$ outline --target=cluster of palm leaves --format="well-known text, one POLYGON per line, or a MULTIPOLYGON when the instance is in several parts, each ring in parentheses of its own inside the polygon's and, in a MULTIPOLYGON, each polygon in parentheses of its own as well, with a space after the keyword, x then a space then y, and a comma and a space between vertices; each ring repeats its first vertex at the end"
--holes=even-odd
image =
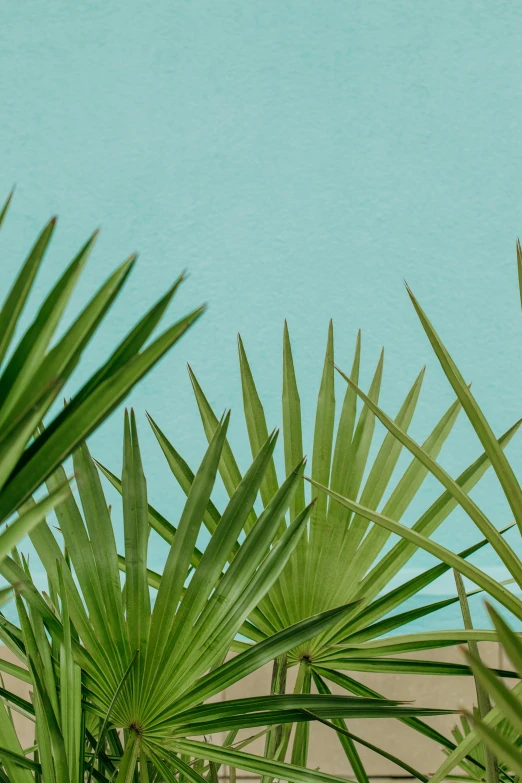
POLYGON ((498 530, 468 495, 490 466, 499 478, 518 528, 522 532, 522 492, 504 451, 521 422, 497 439, 468 387, 412 293, 410 299, 457 397, 420 446, 408 434, 423 382, 421 371, 393 420, 378 406, 384 362, 381 356, 367 394, 360 389, 361 340, 359 334, 349 374, 335 366, 333 327, 329 330, 312 443, 310 476, 304 455, 306 438, 288 328, 283 335, 282 437, 270 431, 243 344, 239 339, 239 364, 252 464, 242 474, 227 436, 230 413, 217 417, 191 369, 190 376, 208 445, 200 465, 192 469, 151 416, 148 420, 186 501, 177 519, 166 519, 149 500, 134 414, 125 414, 122 476, 92 458, 85 440, 198 317, 199 308, 145 346, 176 291, 181 278, 141 320, 92 377, 54 417, 51 408, 127 278, 134 257, 117 269, 55 345, 53 335, 95 238, 89 240, 50 293, 27 332, 14 344, 15 328, 55 225, 52 220, 38 239, 0 313, 0 521, 9 522, 0 538, 0 572, 14 594, 17 622, 1 615, 0 638, 19 663, 0 659, 0 671, 28 685, 29 699, 0 687, 0 779, 17 783, 168 781, 215 782, 224 766, 273 780, 319 783, 341 780, 308 767, 308 751, 313 723, 325 724, 338 738, 347 758, 346 776, 369 783, 359 748, 365 747, 394 762, 402 772, 426 782, 430 775, 349 730, 353 719, 391 718, 441 745, 447 757, 431 779, 438 783, 459 767, 468 779, 507 783, 520 773, 522 644, 505 620, 491 607, 494 630, 473 628, 463 576, 515 618, 522 619, 522 599, 469 562, 469 557, 487 545, 500 556, 517 588, 522 586, 522 564, 504 536, 513 524, 498 530), (429 717, 451 712, 400 702, 368 688, 357 675, 367 672, 475 677, 478 704, 449 739, 429 723, 429 717), (484 451, 454 480, 436 460, 461 410, 469 417, 484 451), (457 554, 434 542, 431 536, 459 505, 479 528, 476 544, 457 554), (266 696, 219 701, 220 693, 269 662, 273 666, 272 687, 266 696), (463 629, 411 633, 410 623, 460 603, 463 629), (407 602, 453 568, 457 584, 456 596, 410 609, 407 602), (410 527, 400 523, 429 473, 443 485, 440 495, 410 527), (477 641, 501 641, 514 669, 490 670, 482 664, 477 641), (420 548, 435 556, 440 563, 392 589, 391 583, 420 548), (41 591, 16 543, 28 533, 47 577, 48 589, 41 591), (125 550, 118 552, 104 477, 121 495, 125 550), (468 657, 459 664, 402 655, 466 643, 468 657), (169 554, 161 574, 149 567, 148 548, 151 528, 163 537, 169 554), (17 728, 20 713, 33 728, 33 742, 23 748, 17 728), (229 498, 223 509, 213 496, 218 475, 229 498), (377 420, 388 430, 371 462, 377 420), (72 453, 76 488, 71 487, 63 462, 72 453), (264 736, 264 755, 250 753, 247 746, 264 736), (340 413, 336 417, 335 384, 345 387, 340 413), (296 687, 287 693, 287 670, 297 667, 296 687), (402 450, 412 453, 406 470, 397 471, 402 450), (209 541, 202 552, 196 544, 203 526, 209 541), (278 440, 282 440, 282 459, 278 465, 278 440), (392 533, 400 540, 388 547, 392 533))
MULTIPOLYGON (((24 666, 1 663, 7 673, 31 680, 34 704, 12 701, 36 720, 38 760, 32 759, 31 769, 58 783, 94 775, 97 780, 131 780, 136 772, 163 780, 185 778, 200 782, 210 774, 209 765, 234 764, 248 771, 305 782, 329 780, 327 775, 242 752, 234 743, 238 730, 306 722, 314 715, 323 720, 363 717, 398 717, 411 719, 443 712, 376 698, 296 694, 204 703, 264 664, 324 632, 350 611, 350 606, 329 610, 297 622, 226 661, 226 654, 249 614, 281 575, 302 535, 312 507, 306 507, 276 540, 276 535, 301 477, 299 469, 291 473, 240 544, 237 540, 251 511, 275 443, 272 438, 264 445, 232 496, 204 553, 193 564, 195 543, 216 476, 226 436, 228 416, 221 421, 198 470, 178 524, 163 571, 151 602, 147 554, 150 527, 146 488, 134 416, 125 416, 122 498, 125 541, 125 582, 120 585, 120 564, 111 519, 98 472, 85 443, 73 455, 80 505, 72 493, 55 508, 61 536, 46 522, 33 529, 30 537, 49 578, 48 595, 39 594, 25 560, 14 553, 0 564, 0 572, 17 590, 18 628, 5 619, 0 636, 24 666), (222 746, 207 740, 221 731, 229 733, 222 746)), ((10 778, 23 777, 16 766, 28 751, 15 745, 12 731, 10 745, 0 748, 0 754, 10 778)), ((61 468, 49 480, 50 487, 64 480, 61 468)))
MULTIPOLYGON (((364 509, 377 509, 392 481, 403 445, 392 430, 384 439, 371 467, 368 463, 377 416, 367 403, 357 415, 357 399, 361 344, 358 336, 353 363, 337 426, 335 420, 335 378, 333 330, 330 326, 317 407, 312 454, 310 498, 306 499, 305 479, 300 476, 287 521, 282 523, 277 535, 283 535, 290 519, 304 512, 313 496, 317 496, 310 521, 280 577, 257 604, 241 628, 241 635, 257 643, 312 615, 341 605, 352 604, 345 616, 327 630, 273 662, 273 694, 285 692, 287 667, 299 666, 294 694, 309 694, 314 685, 319 694, 329 694, 332 683, 357 696, 368 698, 384 698, 352 675, 362 672, 457 676, 473 674, 469 665, 401 657, 403 653, 427 650, 465 642, 495 640, 495 633, 488 629, 437 630, 426 633, 397 633, 409 624, 459 601, 458 596, 408 609, 402 605, 456 565, 452 562, 442 562, 391 590, 388 586, 419 548, 415 541, 400 541, 383 554, 390 532, 370 522, 364 509), (362 509, 354 508, 357 497, 362 509)), ((299 397, 288 330, 285 324, 283 342, 282 428, 284 444, 284 475, 289 475, 303 457, 303 439, 299 397)), ((243 344, 239 338, 239 359, 246 425, 254 459, 269 436, 264 412, 243 344)), ((381 513, 399 522, 430 471, 429 466, 416 455, 395 482, 381 513)), ((185 492, 190 493, 195 473, 150 415, 149 421, 176 480, 185 492)), ((412 527, 413 535, 431 535, 456 507, 455 497, 446 489, 412 527)), ((457 399, 437 422, 420 450, 433 462, 443 446, 462 407, 457 399)), ((357 746, 369 744, 350 733, 344 720, 335 720, 331 728, 336 730, 351 770, 360 783, 368 780, 357 746)), ((243 478, 230 444, 226 441, 218 470, 230 498, 243 478)), ((211 441, 220 423, 191 369, 190 376, 206 436, 211 441)), ((418 400, 424 373, 420 373, 406 396, 392 425, 402 432, 409 427, 418 400)), ((290 725, 273 729, 266 738, 265 756, 281 760, 289 753, 290 725)), ((485 451, 456 479, 465 497, 492 463, 485 451)), ((306 765, 310 725, 304 722, 295 732, 290 756, 294 764, 306 765)), ((420 718, 400 718, 411 728, 453 751, 457 745, 420 718)), ((263 506, 267 507, 280 488, 273 456, 259 490, 263 506)), ((366 399, 376 406, 382 380, 383 360, 381 356, 366 399)), ((372 743, 370 748, 422 780, 426 775, 372 743)), ((211 534, 222 516, 215 504, 209 501, 203 520, 211 534)), ((158 523, 159 511, 151 508, 151 523, 167 542, 172 541, 172 526, 158 523)), ((486 529, 481 531, 485 537, 455 557, 462 562, 489 542, 486 529)), ((506 447, 518 428, 518 423, 501 437, 499 449, 506 447)), ((102 465, 102 470, 116 488, 122 487, 116 476, 102 465)), ((248 649, 248 643, 235 641, 231 648, 237 651, 248 649)), ((245 532, 257 520, 253 512, 247 521, 245 532)), ((488 589, 485 574, 478 587, 488 589)), ((502 676, 517 677, 513 671, 503 671, 502 676)))
MULTIPOLYGON (((342 505, 380 528, 399 535, 403 539, 432 554, 483 590, 517 621, 522 620, 522 599, 506 585, 514 584, 517 593, 522 586, 522 564, 514 547, 510 546, 485 513, 469 498, 462 477, 454 481, 425 449, 414 442, 397 422, 392 421, 349 377, 344 375, 345 380, 386 428, 405 447, 435 476, 446 489, 447 495, 464 510, 495 551, 510 574, 510 578, 502 584, 451 551, 432 541, 423 529, 408 528, 389 516, 324 487, 324 491, 342 505)), ((412 292, 408 289, 409 294, 422 325, 441 366, 474 430, 495 473, 511 510, 518 531, 522 534, 522 490, 513 469, 502 448, 502 438, 497 440, 485 416, 457 367, 412 292)), ((518 731, 520 726, 513 726, 513 711, 507 715, 497 693, 493 692, 497 701, 496 706, 474 722, 475 728, 463 739, 431 778, 432 783, 439 783, 484 740, 494 753, 507 744, 496 727, 505 720, 518 731)), ((490 639, 504 643, 519 680, 510 692, 519 715, 521 711, 522 684, 520 678, 519 661, 515 658, 513 645, 507 646, 507 627, 500 624, 500 615, 493 613, 495 628, 490 639)), ((484 688, 484 669, 477 655, 470 654, 480 687, 484 688)), ((480 633, 468 631, 468 640, 485 639, 480 633)), ((518 752, 512 749, 511 758, 503 754, 514 773, 513 758, 518 752)), ((488 781, 497 778, 500 772, 496 769, 487 774, 488 781)), ((518 244, 518 262, 521 269, 521 250, 518 244)), ((492 690, 489 680, 486 691, 492 690)))

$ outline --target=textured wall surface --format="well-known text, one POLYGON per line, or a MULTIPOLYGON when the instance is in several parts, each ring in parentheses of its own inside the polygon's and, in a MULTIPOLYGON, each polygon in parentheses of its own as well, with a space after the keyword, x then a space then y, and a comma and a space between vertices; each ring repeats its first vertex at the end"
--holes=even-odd
MULTIPOLYGON (((413 435, 422 439, 452 398, 404 292, 402 278, 406 278, 440 331, 499 433, 520 417, 520 320, 513 247, 520 230, 521 117, 520 44, 522 8, 515 0, 416 1, 302 0, 193 0, 42 2, 28 0, 5 5, 1 28, 0 197, 17 182, 16 201, 0 240, 3 285, 9 283, 37 231, 53 212, 60 216, 56 240, 37 283, 41 295, 89 233, 100 224, 102 233, 74 305, 79 306, 114 265, 136 249, 141 257, 125 294, 86 357, 83 373, 93 371, 103 354, 184 267, 191 273, 172 310, 173 317, 206 300, 210 306, 206 316, 131 397, 139 413, 151 499, 168 516, 177 517, 181 501, 143 418, 147 407, 191 464, 201 457, 204 442, 184 365, 190 360, 213 405, 233 408, 232 437, 243 465, 248 457, 240 400, 235 340, 241 331, 265 403, 270 426, 280 421, 281 341, 283 318, 289 318, 309 444, 329 317, 335 321, 340 366, 349 366, 357 328, 363 328, 363 380, 367 383, 382 344, 387 348, 382 405, 393 413, 422 365, 429 365, 413 435)), ((480 448, 462 421, 440 458, 455 473, 475 458, 480 448)), ((93 440, 93 453, 116 471, 121 459, 121 418, 117 413, 93 440)), ((477 537, 458 514, 439 534, 443 541, 460 548, 477 537)), ((509 518, 491 480, 475 494, 499 526, 509 518)), ((429 482, 409 516, 410 522, 437 491, 429 482)), ((500 575, 496 562, 485 550, 478 561, 500 575)), ((509 450, 520 469, 522 458, 520 441, 509 450)), ((162 562, 162 546, 154 542, 154 565, 162 562)), ((421 554, 411 568, 429 561, 421 554)))

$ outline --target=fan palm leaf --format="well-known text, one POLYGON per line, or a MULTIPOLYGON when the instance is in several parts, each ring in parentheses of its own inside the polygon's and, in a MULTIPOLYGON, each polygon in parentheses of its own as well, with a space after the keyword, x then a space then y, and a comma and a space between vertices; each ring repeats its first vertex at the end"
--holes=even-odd
MULTIPOLYGON (((334 328, 330 325, 319 393, 312 451, 312 495, 318 496, 305 530, 280 577, 251 610, 240 632, 256 643, 315 613, 356 601, 340 623, 289 651, 282 660, 274 662, 274 670, 299 665, 297 690, 307 695, 314 681, 307 671, 335 679, 338 670, 472 675, 470 666, 397 658, 395 654, 456 644, 471 637, 490 638, 490 631, 431 634, 429 643, 413 634, 396 641, 395 647, 381 637, 458 601, 458 596, 412 609, 396 610, 446 572, 453 564, 443 563, 390 590, 388 585, 419 547, 417 541, 401 542, 383 555, 389 534, 359 509, 371 508, 372 513, 400 520, 431 469, 415 456, 390 491, 403 445, 392 431, 386 435, 371 466, 369 460, 377 415, 367 404, 357 411, 361 342, 358 334, 350 378, 337 424, 335 414, 334 328), (345 496, 354 500, 351 506, 336 501, 345 496)), ((283 384, 282 407, 284 474, 288 474, 303 456, 303 430, 298 389, 288 329, 285 323, 283 339, 283 384)), ((243 343, 239 338, 239 357, 246 425, 252 454, 256 458, 268 432, 264 411, 243 343)), ((173 475, 188 495, 194 482, 194 472, 152 417, 148 418, 173 475)), ((458 504, 452 494, 445 491, 424 513, 415 527, 425 537, 431 535, 458 504)), ((423 444, 423 450, 434 461, 450 433, 462 405, 457 399, 439 420, 423 444)), ((218 469, 229 498, 233 496, 243 478, 229 441, 225 439, 218 469)), ((191 368, 189 372, 206 437, 211 442, 220 424, 191 368)), ((403 431, 410 427, 424 376, 423 370, 408 392, 393 423, 403 431)), ((491 464, 486 451, 456 479, 462 495, 466 496, 491 464)), ((282 518, 276 536, 284 536, 290 519, 307 507, 305 481, 298 475, 288 518, 282 518)), ((260 491, 264 508, 280 489, 275 457, 271 453, 260 491)), ((290 731, 275 729, 267 738, 266 754, 272 758, 284 758, 290 731)), ((177 535, 175 527, 149 506, 149 522, 168 543, 177 535)), ((296 764, 306 759, 308 725, 304 725, 297 731, 293 759, 296 764)), ((222 515, 210 497, 202 516, 208 531, 213 532, 222 515)), ((381 355, 367 396, 376 408, 382 381, 383 359, 381 355)), ((419 720, 408 725, 452 749, 455 744, 419 720)), ((458 555, 462 563, 490 540, 485 538, 458 555)), ((500 451, 509 443, 519 425, 514 426, 499 440, 500 451)), ((273 693, 284 692, 284 676, 273 676, 273 693)), ((100 466, 113 485, 121 491, 121 481, 107 468, 100 466)), ((257 523, 253 508, 243 526, 246 533, 257 523)), ((233 641, 230 648, 240 652, 249 642, 233 641)), ((352 753, 350 763, 362 768, 352 753)))
MULTIPOLYGON (((469 579, 493 598, 518 621, 522 620, 522 600, 509 586, 513 583, 518 591, 522 585, 522 564, 515 548, 508 543, 501 532, 487 516, 468 496, 468 489, 461 476, 455 480, 450 477, 433 455, 411 438, 402 426, 388 416, 371 397, 362 391, 353 377, 339 371, 351 390, 360 398, 370 412, 379 419, 393 437, 413 455, 415 459, 445 486, 444 501, 453 507, 460 506, 489 542, 510 574, 509 580, 501 583, 450 550, 430 540, 432 529, 422 525, 420 520, 410 528, 401 524, 394 518, 332 490, 324 485, 319 488, 352 514, 358 514, 381 530, 399 535, 402 539, 400 545, 404 548, 415 546, 428 552, 469 579)), ((490 424, 455 363, 412 291, 407 288, 411 301, 438 360, 484 450, 483 459, 493 467, 500 486, 513 515, 518 530, 522 533, 522 490, 514 470, 504 452, 506 436, 497 439, 490 424)), ((441 783, 463 759, 473 760, 472 754, 483 739, 500 758, 507 760, 505 738, 499 738, 494 730, 503 720, 502 710, 496 705, 466 735, 431 778, 431 783, 441 783)), ((519 698, 521 684, 517 683, 512 690, 513 698, 519 698)), ((498 627, 490 638, 499 641, 498 627)), ((509 432, 510 436, 519 428, 520 420, 509 432)), ((520 267, 520 246, 517 245, 517 256, 520 267)), ((480 667, 475 654, 475 669, 480 667)))
MULTIPOLYGON (((226 661, 224 657, 249 614, 279 577, 303 533, 314 504, 307 505, 279 536, 281 522, 289 508, 305 465, 302 459, 279 488, 239 545, 238 540, 252 509, 274 451, 277 435, 270 434, 231 498, 194 570, 192 565, 195 544, 213 488, 226 437, 229 415, 222 417, 192 483, 163 570, 152 595, 147 564, 150 512, 134 413, 125 416, 123 470, 121 483, 125 547, 125 577, 123 586, 113 526, 98 471, 84 442, 73 455, 80 504, 71 492, 55 509, 64 545, 48 523, 33 529, 31 539, 48 575, 49 596, 42 595, 35 586, 26 562, 15 553, 0 565, 0 573, 16 588, 19 628, 3 619, 0 636, 17 653, 21 666, 27 666, 34 693, 34 705, 27 704, 36 721, 37 768, 19 765, 15 759, 24 753, 11 735, 0 755, 6 773, 17 783, 40 774, 45 783, 89 779, 130 781, 139 769, 140 776, 203 781, 202 772, 207 764, 228 763, 261 774, 282 774, 301 783, 326 782, 330 777, 307 770, 303 764, 288 765, 254 756, 236 748, 193 740, 225 731, 307 722, 316 714, 321 720, 361 717, 422 717, 445 712, 372 697, 302 694, 259 697, 207 703, 211 698, 273 659, 338 623, 352 607, 337 607, 297 622, 226 661)), ((62 480, 61 468, 48 480, 51 487, 62 480)), ((0 704, 0 720, 9 721, 9 715, 0 704)))

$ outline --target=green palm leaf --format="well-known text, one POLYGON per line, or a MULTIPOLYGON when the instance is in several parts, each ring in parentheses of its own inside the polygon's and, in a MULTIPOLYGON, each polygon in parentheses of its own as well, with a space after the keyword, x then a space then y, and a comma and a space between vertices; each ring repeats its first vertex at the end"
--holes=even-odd
MULTIPOLYGON (((157 325, 181 280, 142 318, 101 369, 88 380, 66 408, 52 418, 35 437, 35 431, 81 360, 84 351, 120 294, 135 262, 133 255, 112 273, 70 326, 62 331, 62 336, 55 342, 63 315, 95 243, 96 233, 85 243, 43 301, 33 321, 17 341, 16 330, 55 229, 56 221, 54 217, 43 229, 30 252, 0 310, 0 521, 5 522, 58 467, 74 448, 98 426, 126 396, 138 380, 145 375, 199 316, 199 310, 178 322, 147 348, 142 350, 143 344, 157 325)), ((0 212, 0 224, 4 221, 11 199, 12 193, 0 212)), ((10 546, 15 542, 11 535, 10 546)))
MULTIPOLYGON (((242 634, 258 643, 265 636, 270 636, 314 613, 358 600, 336 625, 288 651, 285 666, 297 666, 305 658, 313 668, 322 665, 347 667, 355 671, 404 671, 404 661, 389 656, 393 649, 380 641, 387 633, 458 601, 457 596, 414 610, 396 611, 402 604, 452 567, 451 563, 463 563, 477 548, 466 549, 458 558, 427 571, 389 594, 381 595, 392 578, 475 485, 490 465, 489 453, 484 453, 453 482, 448 478, 445 491, 414 525, 419 538, 404 539, 381 557, 391 531, 377 517, 365 513, 366 508, 398 523, 423 483, 451 431, 462 405, 458 399, 441 417, 421 447, 425 460, 421 461, 416 453, 406 470, 396 478, 398 459, 405 442, 389 430, 371 464, 368 457, 375 446, 375 420, 379 419, 377 402, 382 381, 383 360, 381 356, 367 396, 374 404, 357 411, 358 383, 361 360, 361 341, 358 335, 351 374, 337 425, 335 416, 334 339, 330 324, 318 400, 312 452, 312 496, 318 494, 310 522, 279 579, 253 609, 242 627, 242 634), (352 505, 338 503, 333 493, 349 498, 352 505), (369 642, 356 651, 354 645, 369 642), (382 511, 378 510, 387 495, 382 511)), ((283 375, 282 418, 284 469, 288 473, 305 451, 299 391, 287 323, 283 335, 283 375)), ((261 442, 270 429, 244 343, 239 340, 239 362, 246 422, 252 455, 258 455, 261 442)), ((150 422, 175 478, 188 495, 194 479, 194 471, 156 423, 150 422)), ((396 430, 405 433, 416 410, 424 374, 423 370, 408 391, 393 423, 396 430)), ((218 469, 230 497, 242 478, 231 444, 226 439, 218 469)), ((192 370, 190 376, 207 440, 211 441, 219 421, 192 370)), ((471 668, 463 665, 449 666, 426 661, 411 662, 410 671, 437 675, 446 673, 471 675, 471 668)), ((400 650, 435 648, 457 643, 458 636, 435 635, 431 643, 410 638, 398 643, 400 650)), ((264 508, 278 488, 275 448, 270 465, 270 478, 263 485, 261 498, 264 508)), ((210 532, 219 524, 220 512, 210 498, 205 511, 205 524, 210 532)), ((494 544, 516 572, 516 557, 502 539, 504 531, 495 536, 494 544)), ((299 747, 292 759, 305 760, 308 727, 302 726, 296 736, 299 747)), ((305 489, 299 481, 291 506, 292 513, 306 507, 305 489)), ((503 450, 518 429, 518 424, 500 439, 498 448, 503 450)), ((491 544, 489 519, 482 527, 485 537, 478 547, 491 544)), ((517 600, 501 586, 496 593, 518 607, 517 600)), ((274 731, 267 741, 267 754, 275 754, 274 731)), ((252 513, 244 524, 244 531, 251 530, 256 518, 252 513)), ((479 579, 477 586, 486 590, 493 584, 479 579)), ((232 644, 234 650, 245 649, 246 645, 236 640, 232 644)))
MULTIPOLYGON (((304 465, 299 463, 277 490, 244 538, 238 541, 270 466, 277 436, 269 436, 238 485, 191 577, 194 543, 202 525, 224 448, 229 415, 222 420, 193 479, 163 573, 158 575, 155 603, 149 597, 147 558, 150 513, 134 414, 124 416, 124 464, 121 485, 125 540, 125 583, 120 587, 120 564, 107 502, 94 463, 84 443, 72 455, 78 482, 78 501, 68 487, 56 509, 65 549, 48 522, 33 530, 32 539, 49 578, 50 596, 44 599, 35 586, 26 563, 15 552, 0 565, 1 573, 22 592, 16 603, 21 626, 5 625, 17 645, 20 664, 28 662, 30 679, 36 692, 35 713, 39 762, 44 781, 80 780, 85 772, 96 779, 130 781, 136 775, 181 777, 201 778, 200 764, 223 762, 196 749, 194 763, 172 754, 177 744, 195 736, 241 728, 308 723, 311 709, 325 719, 341 717, 413 717, 438 714, 442 711, 382 699, 295 694, 203 704, 261 666, 346 618, 354 606, 332 609, 288 627, 223 663, 223 657, 251 611, 279 578, 303 534, 313 506, 306 506, 289 525, 284 521, 302 477, 304 465), (124 745, 113 732, 123 730, 124 745)), ((268 768, 265 759, 245 754, 246 767, 264 775, 268 768)), ((279 771, 305 776, 297 768, 273 761, 279 771)), ((53 475, 50 485, 63 481, 62 468, 53 475)), ((224 748, 226 752, 243 759, 243 750, 224 748)), ((5 755, 4 766, 17 766, 5 755)))
POLYGON ((522 490, 511 466, 502 449, 500 449, 492 429, 457 367, 409 287, 407 285, 407 290, 420 321, 447 378, 452 386, 488 456, 505 494, 522 535, 522 490))

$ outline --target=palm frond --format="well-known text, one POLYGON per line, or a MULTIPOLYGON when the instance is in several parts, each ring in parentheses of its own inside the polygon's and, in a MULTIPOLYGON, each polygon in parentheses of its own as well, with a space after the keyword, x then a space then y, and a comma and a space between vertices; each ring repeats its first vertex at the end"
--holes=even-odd
MULTIPOLYGON (((6 522, 85 438, 97 428, 127 395, 134 386, 197 319, 202 312, 200 308, 181 319, 145 348, 144 344, 160 321, 182 280, 182 275, 152 309, 146 313, 98 371, 89 379, 61 412, 53 416, 51 408, 79 363, 85 350, 121 292, 135 262, 135 255, 131 256, 110 275, 72 323, 64 330, 61 326, 64 313, 96 241, 97 231, 90 237, 67 267, 43 302, 30 326, 17 338, 21 317, 55 230, 56 218, 52 218, 43 229, 33 246, 0 310, 0 522, 6 522), (46 428, 38 426, 50 415, 46 428)), ((0 547, 0 556, 41 520, 45 511, 42 506, 31 510, 9 527, 8 537, 0 547)), ((0 213, 0 224, 4 221, 11 199, 10 195, 0 213)), ((49 496, 45 510, 52 498, 57 502, 63 496, 58 492, 49 496)))
MULTIPOLYGON (((386 635, 459 600, 457 596, 415 610, 398 608, 450 569, 451 562, 428 570, 398 588, 382 593, 419 547, 445 520, 458 503, 453 494, 447 489, 417 521, 410 539, 404 540, 382 555, 390 532, 398 532, 380 524, 383 515, 397 525, 422 485, 452 429, 461 408, 458 398, 437 422, 423 444, 424 462, 415 454, 406 469, 396 477, 399 459, 405 443, 391 431, 385 436, 372 463, 369 458, 376 439, 375 424, 379 417, 378 401, 383 377, 383 354, 379 359, 367 397, 374 407, 366 404, 357 412, 358 384, 361 361, 361 337, 358 333, 351 374, 337 422, 335 412, 334 327, 330 324, 319 392, 312 450, 312 486, 309 498, 318 497, 308 525, 280 577, 252 610, 242 626, 242 635, 257 642, 317 612, 356 601, 343 620, 307 642, 289 650, 285 666, 297 666, 305 659, 312 667, 327 665, 357 671, 472 674, 471 667, 389 657, 387 643, 380 642, 386 635), (350 503, 339 503, 341 497, 348 498, 350 503), (356 649, 358 642, 369 643, 356 649)), ((282 396, 283 474, 287 474, 303 456, 305 435, 301 414, 300 398, 288 327, 285 322, 283 338, 283 391, 282 396)), ((239 338, 239 359, 246 427, 251 451, 254 458, 260 453, 260 444, 270 430, 244 344, 239 338)), ((156 422, 151 420, 151 425, 174 476, 186 494, 190 492, 195 473, 156 422)), ((405 433, 412 422, 425 375, 422 369, 406 395, 392 426, 405 433)), ((218 470, 230 498, 243 478, 231 445, 226 438, 218 470)), ((211 442, 219 422, 192 369, 188 370, 207 439, 211 442)), ((485 452, 456 479, 458 497, 466 496, 491 464, 485 452)), ((279 486, 276 449, 270 457, 269 477, 263 484, 261 499, 264 508, 279 486)), ((268 735, 266 753, 274 759, 289 739, 276 728, 268 735)), ((209 497, 203 518, 210 533, 219 523, 220 511, 209 497)), ((306 490, 301 476, 290 507, 293 515, 306 507, 306 490)), ((488 537, 462 553, 453 563, 465 562, 477 549, 491 543, 488 537)), ((433 637, 433 648, 459 643, 454 634, 445 639, 441 635, 433 637)), ((516 432, 518 424, 499 440, 499 449, 504 449, 516 432)), ((307 729, 303 726, 296 735, 299 746, 305 750, 307 729)), ((410 638, 397 648, 398 653, 421 644, 410 638)), ((257 519, 253 511, 245 522, 244 531, 249 531, 257 519)), ((303 749, 293 759, 303 761, 306 755, 303 749)), ((478 581, 479 589, 486 589, 491 583, 478 581)), ((246 645, 235 641, 232 649, 239 650, 246 645)), ((516 601, 506 589, 507 601, 516 601)), ((288 517, 277 534, 283 533, 288 517)))
MULTIPOLYGON (((35 697, 36 741, 42 778, 57 783, 85 778, 131 780, 138 771, 145 780, 149 773, 181 782, 187 775, 199 780, 204 764, 221 764, 224 752, 239 766, 262 773, 284 769, 287 779, 317 779, 303 768, 306 753, 293 754, 293 765, 263 759, 226 746, 208 755, 206 743, 194 743, 187 762, 184 744, 194 737, 239 729, 308 724, 314 713, 324 719, 387 717, 418 718, 447 712, 385 699, 320 695, 303 692, 207 703, 211 699, 252 672, 335 625, 353 610, 353 606, 337 607, 287 626, 228 660, 223 659, 248 616, 277 581, 305 531, 314 504, 307 505, 288 526, 284 521, 305 468, 302 459, 278 488, 243 540, 238 541, 269 471, 277 435, 269 435, 233 493, 195 570, 192 565, 195 543, 204 519, 224 448, 230 414, 222 417, 192 482, 163 570, 152 594, 147 562, 150 510, 134 412, 125 415, 121 487, 125 546, 124 556, 118 555, 112 522, 98 471, 84 442, 73 454, 79 501, 66 484, 66 495, 56 506, 60 535, 46 521, 31 532, 31 538, 49 578, 50 595, 47 599, 37 590, 26 563, 15 551, 0 564, 0 573, 18 590, 17 609, 21 627, 8 626, 17 643, 20 664, 27 663, 35 697)), ((0 754, 4 767, 16 766, 11 756, 0 754)), ((50 486, 62 482, 62 467, 49 481, 50 486)), ((7 750, 20 755, 18 746, 8 744, 7 750)), ((37 773, 33 767, 23 768, 23 774, 37 773)))

